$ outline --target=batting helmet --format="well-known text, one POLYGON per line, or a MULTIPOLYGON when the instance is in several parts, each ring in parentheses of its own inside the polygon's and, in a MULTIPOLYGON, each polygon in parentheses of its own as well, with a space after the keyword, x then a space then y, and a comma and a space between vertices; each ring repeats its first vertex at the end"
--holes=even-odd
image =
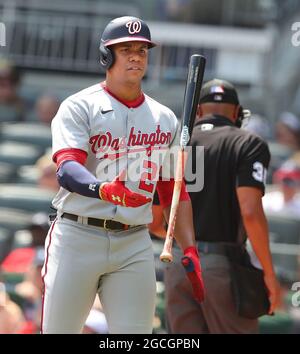
POLYGON ((142 20, 138 18, 129 16, 124 16, 112 20, 105 28, 102 35, 99 49, 100 51, 100 63, 104 69, 109 69, 113 65, 114 61, 114 52, 108 47, 114 44, 119 43, 130 41, 139 41, 148 43, 149 48, 153 48, 156 44, 151 40, 151 36, 149 28, 147 24, 142 20))

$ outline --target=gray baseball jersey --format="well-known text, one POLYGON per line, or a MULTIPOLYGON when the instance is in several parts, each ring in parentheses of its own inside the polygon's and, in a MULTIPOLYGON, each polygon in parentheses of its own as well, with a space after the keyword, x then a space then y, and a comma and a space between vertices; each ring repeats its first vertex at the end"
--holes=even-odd
MULTIPOLYGON (((105 90, 101 84, 96 84, 69 97, 62 103, 58 112, 52 122, 53 150, 53 155, 65 149, 79 149, 87 152, 87 160, 85 166, 101 182, 110 181, 126 167, 129 179, 124 182, 128 188, 152 198, 159 175, 169 178, 173 173, 169 163, 169 148, 178 145, 179 137, 178 120, 172 111, 146 95, 140 105, 134 108, 129 108, 105 90)), ((135 208, 117 206, 111 203, 79 195, 61 188, 53 201, 53 206, 60 212, 66 212, 82 216, 113 220, 132 225, 150 223, 152 219, 151 203, 135 208)))

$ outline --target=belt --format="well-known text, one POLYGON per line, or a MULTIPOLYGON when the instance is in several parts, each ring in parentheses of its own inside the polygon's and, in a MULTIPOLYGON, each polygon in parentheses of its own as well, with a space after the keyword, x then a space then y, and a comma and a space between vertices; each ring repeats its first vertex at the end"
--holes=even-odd
POLYGON ((196 242, 198 250, 198 251, 207 254, 207 253, 211 253, 221 255, 228 255, 229 250, 239 249, 239 251, 242 247, 241 245, 232 243, 228 243, 206 242, 198 241, 196 242))
MULTIPOLYGON (((108 231, 118 231, 127 230, 134 226, 124 224, 119 222, 107 219, 101 219, 87 217, 87 224, 90 225, 99 227, 103 228, 108 231)), ((63 218, 78 222, 78 220, 80 217, 74 214, 67 213, 63 213, 60 218, 63 218)), ((135 228, 138 225, 134 225, 135 228)))

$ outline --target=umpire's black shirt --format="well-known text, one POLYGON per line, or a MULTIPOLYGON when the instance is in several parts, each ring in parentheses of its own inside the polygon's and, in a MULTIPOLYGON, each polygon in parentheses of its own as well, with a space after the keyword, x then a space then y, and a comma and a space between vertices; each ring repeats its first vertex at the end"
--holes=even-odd
MULTIPOLYGON (((190 193, 193 209, 193 219, 197 241, 220 242, 237 242, 241 235, 244 240, 245 234, 242 222, 236 191, 236 187, 243 186, 259 187, 264 193, 264 184, 266 177, 266 172, 270 159, 270 154, 267 144, 258 136, 245 130, 239 129, 226 117, 214 115, 205 117, 198 121, 194 128, 191 141, 194 150, 196 146, 204 146, 204 186, 202 191, 190 193)), ((193 159, 193 164, 196 163, 196 156, 194 152, 188 156, 193 159)))

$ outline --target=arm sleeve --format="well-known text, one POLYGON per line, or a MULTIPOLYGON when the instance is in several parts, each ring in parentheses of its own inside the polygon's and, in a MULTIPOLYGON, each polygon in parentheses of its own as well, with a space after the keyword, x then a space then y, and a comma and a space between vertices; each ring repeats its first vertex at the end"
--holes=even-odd
POLYGON ((99 200, 99 191, 100 183, 93 174, 88 171, 83 165, 76 161, 68 160, 62 162, 57 172, 57 178, 60 186, 66 189, 71 192, 74 192, 87 197, 98 198, 99 200))
MULTIPOLYGON (((157 183, 157 191, 159 198, 160 205, 164 208, 170 206, 172 202, 173 191, 174 187, 174 179, 169 180, 171 181, 167 181, 159 180, 157 183)), ((185 201, 190 200, 190 198, 186 188, 185 182, 183 180, 182 184, 180 196, 179 200, 181 201, 185 201)))
POLYGON ((260 188, 264 194, 267 174, 267 170, 269 166, 270 158, 270 154, 268 146, 263 140, 258 137, 251 137, 247 143, 243 148, 239 163, 237 174, 237 187, 246 186, 260 188))

